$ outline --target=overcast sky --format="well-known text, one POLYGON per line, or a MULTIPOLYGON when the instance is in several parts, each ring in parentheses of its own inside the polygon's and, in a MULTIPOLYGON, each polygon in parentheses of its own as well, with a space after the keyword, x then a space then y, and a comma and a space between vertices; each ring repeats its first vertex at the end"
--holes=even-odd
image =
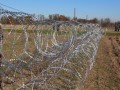
MULTIPOLYGON (((112 19, 113 21, 120 20, 120 0, 0 0, 0 4, 1 3, 8 6, 12 7, 19 10, 33 14, 34 13, 38 14, 42 14, 46 16, 48 16, 50 14, 62 14, 67 16, 72 17, 74 16, 73 11, 75 7, 76 9, 76 16, 79 18, 86 18, 86 15, 88 15, 89 20, 90 18, 94 18, 95 17, 100 19, 101 18, 107 18, 107 17, 112 19)), ((4 8, 9 9, 9 8, 4 7, 4 8)))

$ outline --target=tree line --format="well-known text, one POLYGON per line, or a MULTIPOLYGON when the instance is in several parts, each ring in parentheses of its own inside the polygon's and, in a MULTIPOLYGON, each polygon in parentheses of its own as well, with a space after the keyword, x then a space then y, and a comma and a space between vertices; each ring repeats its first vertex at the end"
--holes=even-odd
POLYGON ((21 24, 32 24, 33 20, 34 21, 32 17, 30 16, 20 16, 16 17, 10 16, 2 16, 0 20, 0 23, 3 24, 14 24, 12 25, 21 24))
MULTIPOLYGON (((82 23, 90 23, 97 24, 97 23, 101 24, 102 27, 113 27, 114 25, 114 23, 109 19, 111 18, 107 18, 99 20, 97 18, 89 19, 90 20, 86 19, 76 18, 71 19, 71 18, 64 15, 60 15, 56 16, 55 14, 54 16, 48 15, 50 16, 46 19, 44 20, 50 20, 65 21, 72 21, 70 20, 75 21, 82 23)), ((15 24, 13 25, 20 24, 33 24, 31 23, 35 22, 37 21, 31 16, 16 16, 18 17, 10 16, 2 16, 0 19, 0 23, 5 24, 15 24)))

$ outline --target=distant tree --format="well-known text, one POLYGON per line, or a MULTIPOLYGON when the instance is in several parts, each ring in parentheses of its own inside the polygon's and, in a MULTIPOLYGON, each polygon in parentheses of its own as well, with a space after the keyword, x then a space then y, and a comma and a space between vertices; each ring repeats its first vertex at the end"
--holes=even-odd
POLYGON ((2 16, 0 20, 1 23, 4 24, 15 24, 16 22, 15 18, 12 16, 2 16))
POLYGON ((98 19, 97 18, 93 18, 95 19, 92 19, 92 23, 95 23, 93 24, 98 23, 98 19))
POLYGON ((58 18, 59 21, 68 21, 69 19, 69 18, 63 15, 60 15, 58 18))
POLYGON ((15 24, 16 23, 14 17, 12 16, 8 16, 9 23, 7 24, 15 24))
POLYGON ((22 16, 17 16, 15 20, 16 20, 16 24, 24 24, 24 17, 22 16))
POLYGON ((111 18, 104 18, 106 19, 101 19, 101 26, 104 27, 109 27, 113 25, 113 24, 110 19, 111 18))
POLYGON ((6 16, 2 16, 0 21, 1 21, 2 24, 8 24, 9 22, 8 17, 6 16))
POLYGON ((24 20, 25 18, 25 24, 32 24, 33 20, 32 16, 25 16, 24 20))
POLYGON ((42 21, 45 20, 45 16, 40 14, 38 15, 37 16, 38 21, 42 21))
POLYGON ((111 22, 111 20, 109 18, 105 18, 104 23, 106 23, 108 26, 111 22))
POLYGON ((58 20, 59 16, 58 14, 54 14, 56 15, 52 15, 53 20, 58 20))
POLYGON ((49 15, 49 20, 53 20, 52 15, 49 15))
POLYGON ((83 23, 87 23, 87 20, 85 19, 77 19, 78 22, 83 23))

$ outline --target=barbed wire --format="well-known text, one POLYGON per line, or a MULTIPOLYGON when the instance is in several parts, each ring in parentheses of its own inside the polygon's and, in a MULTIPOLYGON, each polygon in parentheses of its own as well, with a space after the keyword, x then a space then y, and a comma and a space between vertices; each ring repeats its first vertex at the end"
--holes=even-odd
POLYGON ((100 40, 102 36, 102 30, 100 26, 95 24, 83 24, 79 23, 76 25, 72 23, 67 22, 61 23, 62 22, 57 22, 60 26, 61 27, 57 27, 56 21, 52 23, 49 25, 45 25, 38 23, 34 22, 30 22, 26 23, 25 18, 28 14, 20 12, 14 12, 3 9, 0 8, 0 17, 6 16, 11 25, 9 25, 5 22, 2 26, 3 30, 4 28, 3 34, 4 36, 3 41, 1 38, 0 47, 1 47, 0 52, 2 56, 1 67, 1 71, 0 71, 2 82, 2 86, 3 90, 7 90, 8 87, 9 89, 10 90, 43 90, 75 90, 75 89, 79 83, 82 87, 84 84, 88 75, 94 64, 100 40), (19 19, 19 25, 13 25, 11 19, 7 17, 9 16, 13 16, 12 17, 16 18, 19 16, 23 16, 23 20, 19 19))

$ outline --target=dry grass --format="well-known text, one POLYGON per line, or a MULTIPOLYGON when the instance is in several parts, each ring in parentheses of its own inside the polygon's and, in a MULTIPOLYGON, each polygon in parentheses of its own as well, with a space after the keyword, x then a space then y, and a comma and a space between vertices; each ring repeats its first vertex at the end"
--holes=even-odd
MULTIPOLYGON (((112 32, 108 32, 101 40, 98 52, 96 59, 96 62, 86 82, 85 89, 86 90, 119 90, 120 88, 120 33, 112 32)), ((4 41, 3 52, 6 58, 14 58, 14 53, 13 53, 11 48, 13 40, 13 36, 11 33, 11 36, 8 36, 8 32, 5 32, 4 35, 4 41)), ((20 33, 16 33, 16 41, 14 49, 16 50, 16 55, 20 55, 22 52, 23 54, 24 44, 23 42, 26 42, 23 40, 25 40, 22 34, 20 33), (17 38, 19 35, 20 37, 20 39, 18 41, 17 38)), ((29 36, 29 46, 28 51, 33 52, 34 52, 35 49, 33 41, 33 33, 30 33, 29 36)), ((61 71, 59 74, 59 75, 63 75, 64 77, 69 78, 74 81, 78 79, 73 76, 75 75, 69 75, 71 74, 67 73, 61 71)), ((35 67, 38 65, 32 65, 34 66, 33 69, 36 68, 38 68, 35 72, 37 75, 38 69, 40 70, 39 71, 46 67, 48 67, 48 65, 47 61, 46 61, 42 63, 40 67, 35 67)), ((64 84, 62 83, 63 81, 59 78, 55 78, 53 81, 53 82, 60 84, 64 87, 64 84)), ((14 84, 6 84, 5 90, 14 90, 15 87, 11 87, 11 85, 14 86, 14 84)), ((57 37, 58 41, 63 42, 61 41, 65 41, 66 36, 64 35, 59 35, 59 37, 57 37)), ((21 83, 21 79, 20 81, 19 76, 17 76, 16 79, 19 82, 17 83, 21 83)), ((30 73, 27 71, 23 71, 26 72, 26 76, 28 73, 28 77, 30 73)), ((75 66, 69 65, 71 68, 72 70, 72 66, 73 67, 75 66)), ((68 87, 70 87, 71 84, 69 83, 68 87)), ((78 90, 81 90, 79 87, 78 90)), ((78 69, 79 71, 79 67, 77 67, 78 69)), ((68 89, 66 88, 66 90, 70 90, 68 89)), ((64 82, 65 83, 67 84, 67 82, 64 82)), ((45 48, 44 46, 43 49, 45 48)), ((12 73, 14 72, 9 72, 12 73)), ((44 44, 46 44, 45 42, 44 44)), ((6 83, 8 83, 7 81, 6 83)), ((77 65, 77 62, 76 63, 77 65)))
POLYGON ((113 32, 109 33, 111 32, 107 33, 107 35, 102 38, 100 44, 96 60, 96 62, 93 69, 92 70, 89 76, 87 81, 85 82, 87 82, 85 86, 85 90, 120 90, 120 33, 115 33, 117 32, 111 33, 113 32))
MULTIPOLYGON (((8 32, 4 32, 4 36, 3 45, 2 51, 4 55, 7 60, 16 58, 15 55, 20 58, 24 60, 30 60, 30 58, 26 55, 22 53, 24 53, 25 45, 26 40, 25 42, 25 40, 24 33, 20 32, 17 31, 16 33, 15 31, 10 33, 8 32)), ((45 61, 41 61, 39 65, 33 63, 32 67, 31 65, 33 71, 35 75, 39 74, 42 70, 48 67, 49 63, 48 61, 44 60, 45 61)), ((27 52, 28 51, 32 54, 34 54, 36 49, 34 42, 34 34, 32 33, 28 33, 29 37, 28 40, 29 40, 27 48, 27 52)), ((8 74, 9 77, 13 78, 17 83, 17 84, 21 85, 22 83, 21 76, 19 72, 16 73, 14 78, 13 77, 15 71, 11 69, 7 69, 6 74, 8 74)), ((3 79, 4 83, 4 90, 15 90, 16 86, 16 85, 5 78, 3 79)), ((45 47, 47 43, 47 39, 48 41, 49 46, 51 46, 51 36, 46 36, 47 34, 43 32, 43 37, 42 35, 43 41, 44 42, 42 47, 41 47, 44 51, 45 49, 45 47)), ((28 67, 25 67, 25 64, 20 62, 21 61, 13 61, 15 62, 10 62, 16 64, 16 65, 19 64, 23 64, 24 68, 23 66, 24 69, 21 69, 25 72, 23 73, 28 77, 26 78, 30 78, 31 73, 28 67)), ((63 33, 63 35, 58 32, 57 33, 58 36, 56 36, 57 41, 62 42, 66 41, 69 36, 68 34, 64 35, 66 33, 63 33)), ((38 57, 39 59, 43 57, 38 56, 40 57, 37 56, 36 58, 38 57)), ((54 83, 55 78, 53 81, 54 83)), ((55 82, 57 83, 56 80, 55 82)))

